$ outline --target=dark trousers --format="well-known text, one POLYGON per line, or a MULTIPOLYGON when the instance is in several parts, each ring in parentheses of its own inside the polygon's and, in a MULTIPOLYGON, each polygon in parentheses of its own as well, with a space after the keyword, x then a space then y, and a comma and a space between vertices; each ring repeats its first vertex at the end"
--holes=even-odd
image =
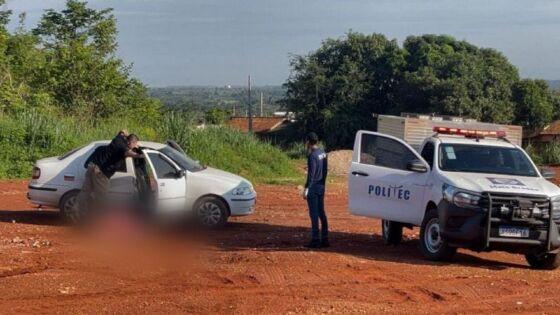
POLYGON ((308 193, 307 200, 311 222, 311 236, 313 241, 321 239, 325 240, 328 239, 328 225, 327 218, 325 213, 324 204, 324 191, 322 192, 312 191, 311 188, 308 193), (321 224, 321 229, 319 232, 319 220, 321 224))

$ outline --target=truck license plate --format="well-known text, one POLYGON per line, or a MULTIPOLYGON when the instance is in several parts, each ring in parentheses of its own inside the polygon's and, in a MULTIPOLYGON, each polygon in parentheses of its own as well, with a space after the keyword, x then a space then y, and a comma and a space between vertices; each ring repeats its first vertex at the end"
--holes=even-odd
POLYGON ((529 228, 523 227, 499 226, 499 236, 506 237, 525 238, 529 237, 529 228))

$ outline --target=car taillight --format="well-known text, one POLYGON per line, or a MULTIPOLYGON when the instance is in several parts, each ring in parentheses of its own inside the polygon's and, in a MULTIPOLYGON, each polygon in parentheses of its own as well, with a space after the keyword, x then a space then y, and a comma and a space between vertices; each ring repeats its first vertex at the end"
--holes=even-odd
POLYGON ((32 179, 38 179, 40 177, 41 173, 41 172, 40 168, 36 167, 34 167, 32 171, 32 179))

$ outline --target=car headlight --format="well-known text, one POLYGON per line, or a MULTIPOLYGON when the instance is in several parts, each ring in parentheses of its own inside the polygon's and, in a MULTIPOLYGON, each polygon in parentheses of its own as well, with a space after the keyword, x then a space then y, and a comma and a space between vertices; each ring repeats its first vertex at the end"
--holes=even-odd
POLYGON ((443 196, 445 200, 454 204, 457 206, 465 208, 478 208, 480 200, 481 200, 481 196, 468 192, 459 190, 455 187, 450 185, 444 184, 442 188, 443 190, 443 196))
POLYGON ((243 186, 245 187, 238 187, 233 190, 233 195, 249 195, 253 193, 254 191, 252 187, 248 186, 243 186))

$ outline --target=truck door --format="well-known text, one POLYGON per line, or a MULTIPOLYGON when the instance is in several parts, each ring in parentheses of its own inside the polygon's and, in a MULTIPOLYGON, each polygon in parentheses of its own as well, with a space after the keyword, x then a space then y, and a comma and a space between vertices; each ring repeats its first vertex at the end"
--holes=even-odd
POLYGON ((173 161, 159 151, 149 150, 143 150, 147 160, 150 176, 152 176, 156 186, 156 197, 158 210, 167 212, 174 211, 180 211, 185 209, 186 197, 186 177, 185 172, 178 167, 173 161))
POLYGON ((352 214, 369 217, 374 217, 394 221, 419 225, 423 217, 425 204, 425 193, 430 167, 413 148, 400 139, 380 133, 364 131, 359 131, 356 136, 352 161, 349 173, 349 207, 352 214))

